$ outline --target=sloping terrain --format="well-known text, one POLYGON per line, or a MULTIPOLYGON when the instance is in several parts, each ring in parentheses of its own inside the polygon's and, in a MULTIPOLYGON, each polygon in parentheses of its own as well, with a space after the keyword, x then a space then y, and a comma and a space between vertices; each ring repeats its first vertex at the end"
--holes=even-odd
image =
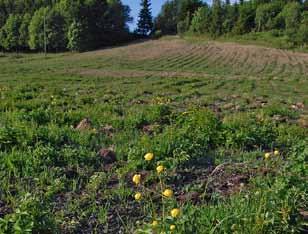
POLYGON ((288 233, 307 233, 308 187, 308 100, 307 55, 262 47, 216 42, 193 43, 175 37, 152 41, 145 41, 124 46, 84 53, 40 54, 0 54, 0 233, 86 233, 129 233, 208 234, 241 233, 245 234, 288 233))
POLYGON ((306 75, 308 71, 308 54, 250 45, 243 45, 232 43, 209 42, 194 44, 186 42, 180 39, 164 39, 166 40, 149 41, 118 48, 86 53, 76 57, 80 59, 86 58, 90 59, 104 57, 116 59, 123 62, 123 67, 138 70, 162 72, 169 72, 184 71, 198 74, 216 72, 226 72, 233 75, 239 75, 243 74, 259 76, 266 75, 273 77, 295 75, 306 75))

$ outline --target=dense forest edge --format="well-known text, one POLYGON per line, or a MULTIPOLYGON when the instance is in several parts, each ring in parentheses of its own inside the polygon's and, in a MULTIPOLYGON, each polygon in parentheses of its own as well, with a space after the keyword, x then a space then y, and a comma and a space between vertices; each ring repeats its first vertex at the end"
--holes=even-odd
POLYGON ((299 48, 303 49, 307 46, 308 36, 308 1, 263 0, 243 1, 231 3, 229 0, 224 1, 218 0, 214 0, 211 6, 198 0, 190 0, 186 1, 174 0, 168 2, 164 5, 160 14, 155 20, 155 26, 157 31, 162 34, 176 34, 192 36, 205 40, 208 39, 222 40, 224 41, 229 40, 243 42, 255 42, 258 44, 273 46, 279 48, 299 48))
POLYGON ((199 38, 199 40, 229 40, 241 42, 248 42, 281 48, 295 48, 306 49, 308 41, 308 1, 266 0, 256 0, 235 2, 216 0, 210 5, 200 0, 172 0, 166 1, 157 17, 153 19, 151 11, 151 2, 147 0, 141 0, 141 8, 138 19, 137 29, 132 33, 127 25, 134 20, 130 15, 130 8, 118 0, 98 0, 86 1, 82 0, 74 1, 67 0, 47 1, 10 1, 0 0, 0 48, 3 52, 8 51, 18 52, 23 51, 44 51, 55 52, 68 50, 75 51, 85 51, 118 44, 146 37, 158 38, 164 35, 182 35, 199 38))

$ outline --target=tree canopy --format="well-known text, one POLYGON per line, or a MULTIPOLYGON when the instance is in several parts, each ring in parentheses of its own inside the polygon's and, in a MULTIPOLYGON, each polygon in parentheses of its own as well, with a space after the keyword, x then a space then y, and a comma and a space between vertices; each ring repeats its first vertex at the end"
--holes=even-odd
POLYGON ((200 0, 168 0, 162 7, 161 11, 155 20, 155 30, 159 30, 164 34, 187 33, 204 34, 214 38, 227 35, 241 35, 253 32, 268 32, 275 36, 281 36, 286 38, 290 44, 297 45, 303 45, 307 43, 307 31, 308 25, 306 20, 308 13, 308 1, 267 0, 251 0, 234 2, 229 0, 214 0, 210 6, 200 0))
POLYGON ((24 0, 14 1, 0 0, 0 48, 10 51, 21 50, 34 50, 38 51, 43 50, 45 46, 50 51, 54 51, 63 50, 67 48, 78 51, 93 49, 103 46, 111 45, 122 42, 130 39, 129 29, 127 24, 132 20, 130 16, 130 8, 122 3, 120 0, 24 0))

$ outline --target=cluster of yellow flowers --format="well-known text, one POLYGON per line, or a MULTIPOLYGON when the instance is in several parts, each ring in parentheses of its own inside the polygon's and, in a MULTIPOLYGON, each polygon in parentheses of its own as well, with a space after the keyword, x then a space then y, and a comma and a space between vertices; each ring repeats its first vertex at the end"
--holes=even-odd
POLYGON ((8 91, 10 89, 6 86, 0 86, 0 91, 8 91))
POLYGON ((50 96, 51 100, 51 105, 56 105, 57 103, 57 102, 56 98, 52 95, 50 96))
POLYGON ((270 159, 272 155, 277 156, 281 155, 280 154, 279 150, 275 150, 274 152, 269 152, 265 153, 264 158, 265 160, 269 160, 270 159))
MULTIPOLYGON (((174 194, 173 190, 169 188, 164 188, 166 189, 162 189, 160 196, 164 199, 172 198, 174 194)), ((141 180, 142 178, 140 174, 134 174, 132 178, 133 183, 137 186, 141 185, 141 180)), ((177 218, 179 217, 181 212, 179 208, 174 208, 170 210, 170 216, 173 218, 177 218)), ((163 165, 162 166, 161 164, 156 167, 156 171, 158 175, 162 174, 166 169, 163 165)), ((144 157, 145 161, 152 161, 154 158, 154 154, 152 153, 147 153, 144 157)), ((142 199, 143 195, 141 192, 136 192, 134 196, 134 198, 136 201, 140 201, 142 199)), ((159 221, 157 220, 153 220, 151 224, 152 228, 157 228, 159 225, 159 221)), ((172 232, 177 229, 175 224, 171 224, 168 229, 172 232)), ((161 187, 163 187, 162 185, 162 181, 161 183, 161 187)))
POLYGON ((168 98, 161 97, 157 97, 153 99, 152 102, 154 104, 162 105, 166 104, 170 104, 171 102, 172 101, 168 98))

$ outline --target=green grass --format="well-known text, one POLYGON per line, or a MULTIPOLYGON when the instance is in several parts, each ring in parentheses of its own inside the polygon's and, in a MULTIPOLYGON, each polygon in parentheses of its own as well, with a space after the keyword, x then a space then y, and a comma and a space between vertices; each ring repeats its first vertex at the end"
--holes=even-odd
MULTIPOLYGON (((300 52, 307 52, 307 46, 297 46, 289 42, 288 38, 281 32, 273 30, 275 31, 261 32, 253 32, 241 35, 232 35, 232 34, 219 37, 214 40, 224 42, 240 43, 246 45, 255 45, 275 48, 300 52)), ((214 39, 209 36, 205 35, 195 35, 188 32, 185 36, 186 39, 190 41, 199 42, 206 41, 210 41, 214 39)))
MULTIPOLYGON (((79 54, 68 53, 44 55, 36 54, 4 54, 0 59, 0 233, 120 233, 151 233, 152 228, 150 224, 154 219, 159 221, 158 229, 170 234, 169 225, 176 224, 174 233, 286 233, 290 232, 299 233, 306 227, 300 212, 308 209, 307 197, 308 155, 307 141, 308 131, 303 124, 308 112, 308 82, 305 76, 292 66, 274 76, 269 66, 262 72, 250 72, 252 65, 233 65, 233 61, 225 61, 198 54, 200 43, 181 42, 195 48, 186 53, 164 54, 158 57, 143 58, 129 57, 130 46, 112 50, 79 54), (101 149, 113 149, 118 161, 108 166, 98 153, 101 149), (145 189, 160 191, 162 183, 164 187, 172 188, 175 194, 171 200, 163 200, 156 194, 145 189), (136 173, 142 173, 142 187, 135 187, 130 179, 136 173), (77 130, 76 126, 85 118, 92 120, 90 126, 84 130, 77 130), (157 177, 155 170, 157 164, 165 165, 166 170, 162 178, 157 177), (169 211, 176 207, 181 208, 181 215, 176 220, 169 216, 169 211), (264 160, 264 154, 278 149, 280 156, 273 156, 268 160, 264 160), (152 162, 146 162, 142 156, 151 151, 156 156, 152 162), (145 198, 138 202, 133 199, 136 191, 141 191, 145 198), (197 198, 188 198, 193 193, 197 198)), ((147 42, 136 49, 144 49, 155 46, 155 42, 147 42)), ((167 38, 157 43, 176 43, 177 39, 167 38)))

